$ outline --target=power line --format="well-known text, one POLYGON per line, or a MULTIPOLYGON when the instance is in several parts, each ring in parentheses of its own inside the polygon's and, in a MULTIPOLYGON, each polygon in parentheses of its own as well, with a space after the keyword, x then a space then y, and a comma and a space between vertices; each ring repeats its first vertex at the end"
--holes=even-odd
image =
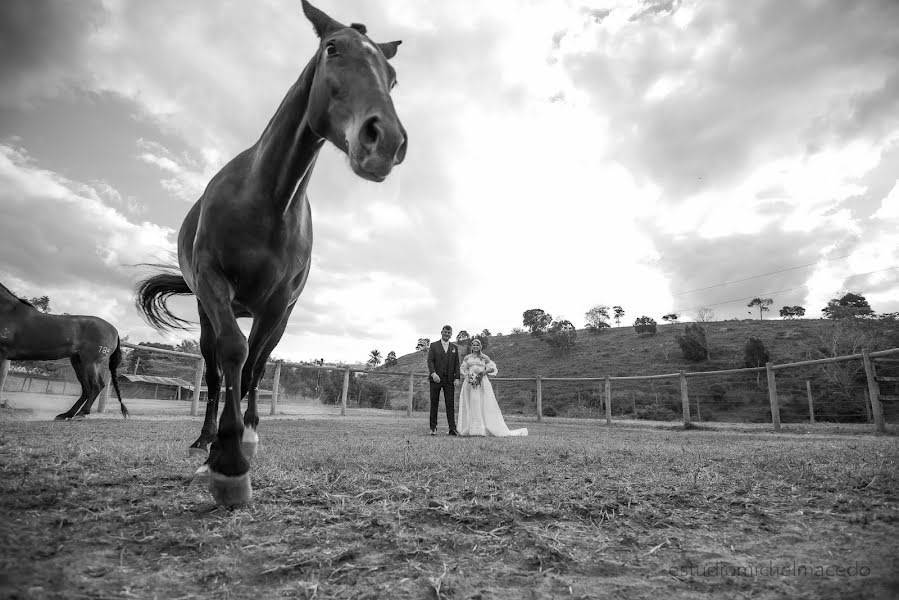
POLYGON ((815 262, 788 268, 780 270, 753 276, 741 279, 729 281, 709 286, 686 291, 675 294, 672 295, 676 297, 696 292, 716 288, 735 283, 747 281, 764 277, 775 274, 786 272, 819 264, 821 262, 830 262, 846 258, 852 255, 845 255, 843 256, 820 260, 815 262))
MULTIPOLYGON (((749 296, 720 302, 709 304, 705 304, 691 308, 681 309, 677 309, 675 312, 679 313, 715 306, 746 300, 751 300, 757 297, 765 297, 809 287, 807 283, 805 285, 768 292, 754 296, 749 296)), ((843 279, 846 280, 865 276, 892 270, 899 269, 899 264, 888 268, 849 276, 843 279)))

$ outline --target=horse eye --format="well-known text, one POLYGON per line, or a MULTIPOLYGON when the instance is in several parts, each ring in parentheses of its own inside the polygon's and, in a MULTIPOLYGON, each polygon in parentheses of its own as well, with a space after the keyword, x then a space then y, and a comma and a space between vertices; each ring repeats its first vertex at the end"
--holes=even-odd
POLYGON ((391 85, 390 89, 392 90, 398 85, 398 81, 396 80, 394 80, 391 85))
POLYGON ((327 57, 332 57, 337 56, 338 52, 334 44, 332 43, 328 43, 325 48, 327 57))

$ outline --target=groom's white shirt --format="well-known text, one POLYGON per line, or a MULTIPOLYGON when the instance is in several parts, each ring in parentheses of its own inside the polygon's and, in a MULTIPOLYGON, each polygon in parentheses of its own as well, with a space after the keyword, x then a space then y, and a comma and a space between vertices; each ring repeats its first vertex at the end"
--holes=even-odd
POLYGON ((441 338, 441 343, 445 353, 448 353, 449 342, 443 341, 441 338))

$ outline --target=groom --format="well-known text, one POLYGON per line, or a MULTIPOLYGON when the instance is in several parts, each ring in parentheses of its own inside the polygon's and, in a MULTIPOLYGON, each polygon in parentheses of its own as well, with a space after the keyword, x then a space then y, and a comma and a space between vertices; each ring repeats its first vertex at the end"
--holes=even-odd
POLYGON ((427 361, 429 371, 430 389, 430 434, 436 436, 440 390, 443 390, 450 436, 457 436, 454 408, 454 382, 460 378, 459 354, 456 345, 449 341, 452 334, 452 327, 445 325, 441 332, 441 340, 430 344, 427 361))

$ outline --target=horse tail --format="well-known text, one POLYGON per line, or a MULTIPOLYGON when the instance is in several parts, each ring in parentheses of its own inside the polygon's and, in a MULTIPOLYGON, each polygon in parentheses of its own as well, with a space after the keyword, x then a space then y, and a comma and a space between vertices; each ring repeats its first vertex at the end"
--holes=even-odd
POLYGON ((160 330, 179 329, 187 329, 191 322, 176 316, 168 308, 166 304, 169 297, 175 295, 185 295, 193 293, 182 276, 177 271, 177 267, 165 265, 153 265, 162 267, 168 271, 150 277, 142 281, 137 288, 136 297, 136 303, 138 310, 150 324, 160 330))
POLYGON ((111 382, 114 388, 120 404, 121 412, 124 418, 128 418, 129 414, 127 407, 123 403, 121 394, 117 378, 117 369, 121 363, 122 356, 121 345, 121 340, 119 339, 115 350, 110 357, 109 364, 109 368, 111 375, 111 382))

